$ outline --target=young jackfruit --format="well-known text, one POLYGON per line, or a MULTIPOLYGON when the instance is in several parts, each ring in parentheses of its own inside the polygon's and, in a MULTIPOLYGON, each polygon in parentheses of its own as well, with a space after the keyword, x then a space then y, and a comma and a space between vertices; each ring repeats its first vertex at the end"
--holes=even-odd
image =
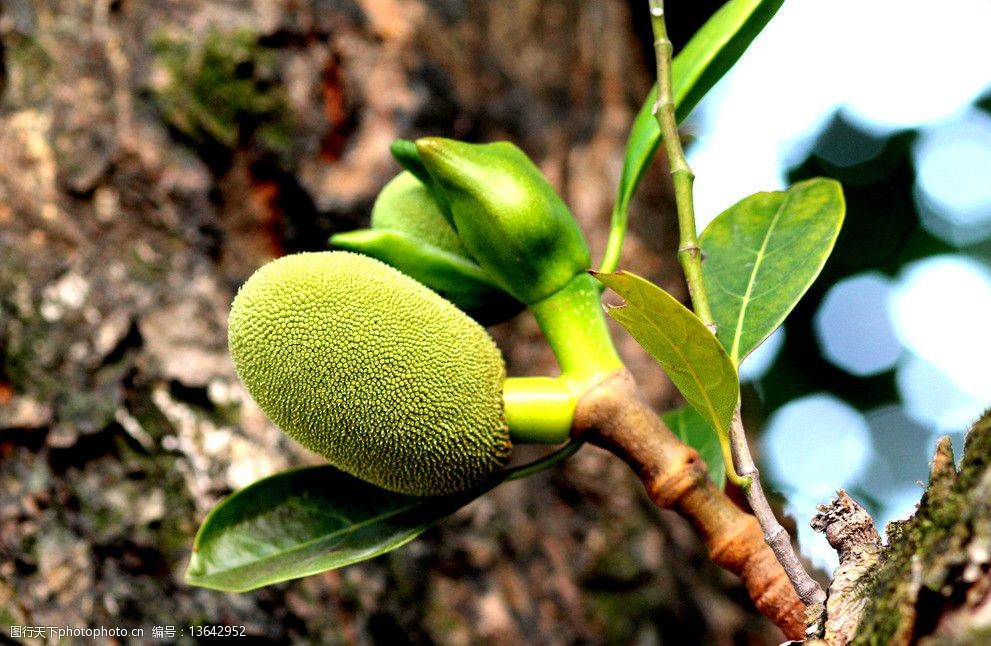
POLYGON ((341 251, 289 255, 263 266, 240 288, 230 311, 229 346, 236 370, 253 397, 274 422, 293 438, 350 474, 387 489, 415 495, 447 494, 471 488, 506 463, 511 447, 501 396, 506 369, 498 349, 482 327, 429 289, 383 263, 365 256, 341 251))

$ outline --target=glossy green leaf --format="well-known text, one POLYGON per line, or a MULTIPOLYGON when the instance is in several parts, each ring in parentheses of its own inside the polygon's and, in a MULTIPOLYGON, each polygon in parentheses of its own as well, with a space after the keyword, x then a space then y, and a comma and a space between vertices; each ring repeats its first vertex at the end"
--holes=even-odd
POLYGON ((492 288, 493 284, 479 266, 463 256, 449 252, 399 231, 388 229, 361 229, 333 235, 330 239, 332 246, 369 255, 398 268, 420 281, 439 290, 477 291, 486 288, 492 288), (414 273, 406 271, 407 267, 414 273))
POLYGON ((663 367, 672 381, 691 406, 720 434, 720 441, 728 437, 728 430, 739 396, 739 387, 736 369, 718 340, 695 315, 662 289, 642 278, 626 271, 612 274, 596 274, 597 278, 623 298, 626 304, 606 307, 609 315, 620 323, 663 367))
POLYGON ((707 465, 709 478, 720 488, 724 488, 726 477, 725 465, 718 436, 711 426, 703 419, 692 406, 683 406, 667 412, 662 415, 663 422, 685 443, 697 450, 707 465))
POLYGON ((801 182, 782 192, 761 192, 748 197, 723 212, 708 226, 699 239, 705 256, 703 278, 719 337, 734 362, 739 363, 778 327, 819 274, 835 243, 844 218, 845 206, 841 185, 834 180, 817 178, 801 182))
POLYGON ((347 565, 377 556, 409 542, 439 520, 467 503, 481 492, 449 497, 421 498, 389 492, 348 475, 330 466, 319 466, 275 474, 235 493, 212 510, 197 533, 190 563, 185 576, 189 584, 226 591, 243 591, 347 565))
POLYGON ((611 231, 602 264, 603 271, 610 272, 617 268, 627 223, 629 204, 642 177, 658 148, 661 138, 660 130, 652 111, 657 95, 657 86, 654 84, 633 123, 626 147, 624 162, 619 182, 618 190, 611 217, 611 231))
POLYGON ((348 565, 378 556, 406 544, 437 522, 503 482, 527 477, 554 466, 576 453, 583 444, 579 441, 571 441, 555 451, 533 462, 495 473, 484 485, 463 493, 440 497, 417 497, 390 492, 365 482, 330 466, 318 466, 283 472, 261 480, 231 495, 210 512, 197 533, 185 578, 188 583, 214 589, 239 592, 348 565))
MULTIPOLYGON (((760 33, 782 4, 784 0, 729 0, 713 15, 674 58, 672 68, 672 90, 678 123, 683 121, 706 93, 714 86, 737 61, 756 36, 760 33)), ((657 97, 656 84, 651 90, 635 119, 631 129, 613 213, 613 223, 624 230, 630 201, 661 140, 661 132, 652 111, 657 97)), ((604 270, 611 271, 616 267, 622 235, 612 236, 603 264, 604 270)))
POLYGON ((523 305, 494 285, 478 265, 462 256, 444 250, 399 231, 366 229, 336 234, 329 241, 336 247, 371 256, 396 268, 434 290, 485 325, 507 320, 522 310, 523 305))

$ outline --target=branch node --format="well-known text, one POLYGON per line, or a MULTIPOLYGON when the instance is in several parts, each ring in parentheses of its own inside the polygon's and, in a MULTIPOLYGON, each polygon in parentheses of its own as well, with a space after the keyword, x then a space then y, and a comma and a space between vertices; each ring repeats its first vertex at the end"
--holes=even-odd
MULTIPOLYGON (((673 89, 672 68, 672 45, 668 36, 662 3, 652 0, 650 4, 652 29, 655 39, 655 59, 657 71, 657 99, 655 115, 667 155, 674 188, 679 227, 679 233, 682 247, 698 247, 692 188, 694 176, 687 162, 678 132, 673 89)), ((688 254, 678 254, 689 287, 693 308, 698 317, 708 326, 714 321, 702 279, 700 254, 696 251, 688 254)))
POLYGON ((579 399, 575 415, 572 436, 607 450, 624 460, 639 476, 652 501, 660 508, 670 508, 685 517, 702 537, 714 562, 741 577, 758 609, 773 620, 791 638, 800 638, 805 630, 805 609, 775 551, 764 540, 760 523, 752 516, 744 512, 706 477, 706 469, 697 452, 678 440, 643 400, 628 372, 621 370, 593 386, 579 399))

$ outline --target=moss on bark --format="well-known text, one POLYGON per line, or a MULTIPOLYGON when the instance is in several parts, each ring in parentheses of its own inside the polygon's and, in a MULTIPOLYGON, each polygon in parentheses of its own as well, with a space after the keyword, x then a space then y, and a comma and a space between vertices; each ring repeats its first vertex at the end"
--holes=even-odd
POLYGON ((864 572, 851 594, 859 594, 867 600, 851 644, 951 643, 958 644, 988 643, 991 636, 991 614, 988 609, 991 574, 991 411, 987 411, 967 435, 963 460, 957 470, 947 438, 940 442, 932 463, 931 480, 915 515, 908 520, 889 524, 887 529, 889 545, 881 554, 877 566, 864 572))

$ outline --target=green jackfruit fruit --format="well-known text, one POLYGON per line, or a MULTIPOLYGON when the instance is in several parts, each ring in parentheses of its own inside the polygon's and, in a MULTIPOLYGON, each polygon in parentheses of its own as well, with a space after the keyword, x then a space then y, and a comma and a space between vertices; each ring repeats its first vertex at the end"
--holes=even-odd
POLYGON ((381 230, 393 230, 400 231, 443 250, 467 258, 471 258, 457 233, 442 213, 429 189, 409 171, 404 171, 388 182, 379 193, 371 212, 371 228, 381 230))
POLYGON ((501 354, 483 328, 439 295, 382 262, 361 255, 339 251, 289 255, 263 266, 241 287, 232 305, 229 326, 229 346, 236 370, 257 403, 283 431, 345 472, 389 490, 416 495, 448 494, 475 486, 506 462, 511 446, 501 400, 505 369, 501 354))

